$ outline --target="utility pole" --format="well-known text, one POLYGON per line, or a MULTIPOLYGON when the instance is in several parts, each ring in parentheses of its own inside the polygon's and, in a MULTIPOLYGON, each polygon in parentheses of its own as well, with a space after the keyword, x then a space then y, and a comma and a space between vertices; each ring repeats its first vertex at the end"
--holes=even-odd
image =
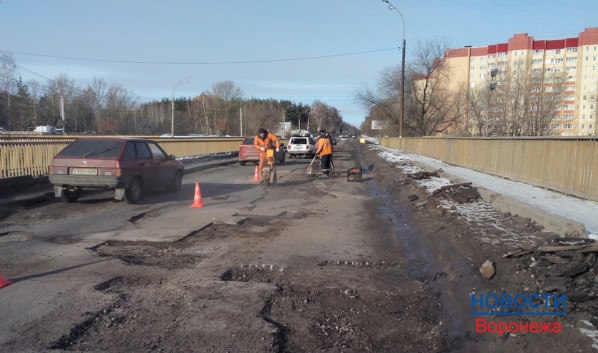
POLYGON ((397 11, 401 18, 403 27, 402 53, 401 76, 401 98, 400 105, 401 103, 399 122, 399 137, 400 139, 403 135, 404 116, 405 110, 405 54, 406 44, 405 27, 405 23, 404 18, 401 12, 391 3, 387 0, 381 0, 389 5, 389 10, 393 10, 397 11))

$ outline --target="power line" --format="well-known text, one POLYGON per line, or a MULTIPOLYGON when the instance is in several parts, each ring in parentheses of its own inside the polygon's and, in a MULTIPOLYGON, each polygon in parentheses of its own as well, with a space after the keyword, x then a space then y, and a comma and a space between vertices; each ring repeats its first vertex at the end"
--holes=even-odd
POLYGON ((138 64, 174 65, 217 65, 240 64, 267 63, 280 62, 297 61, 312 60, 337 57, 360 55, 399 49, 401 47, 392 47, 390 48, 378 49, 355 52, 315 56, 291 58, 269 59, 252 60, 232 61, 193 62, 174 62, 152 61, 125 60, 105 59, 82 58, 76 57, 57 56, 41 54, 3 50, 3 51, 15 54, 59 59, 84 61, 105 62, 115 63, 138 64))

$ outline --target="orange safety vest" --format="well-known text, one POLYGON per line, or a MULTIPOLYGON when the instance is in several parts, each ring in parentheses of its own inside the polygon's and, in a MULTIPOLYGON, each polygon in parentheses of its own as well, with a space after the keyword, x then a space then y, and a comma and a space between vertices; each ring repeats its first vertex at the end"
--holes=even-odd
POLYGON ((262 140, 259 135, 259 133, 254 139, 254 144, 256 149, 261 150, 262 147, 266 149, 273 148, 275 144, 276 148, 280 148, 280 142, 278 138, 273 134, 269 132, 268 132, 266 136, 262 140))
POLYGON ((322 156, 323 155, 328 155, 333 153, 332 145, 330 139, 324 136, 323 136, 318 139, 317 146, 316 155, 322 156))

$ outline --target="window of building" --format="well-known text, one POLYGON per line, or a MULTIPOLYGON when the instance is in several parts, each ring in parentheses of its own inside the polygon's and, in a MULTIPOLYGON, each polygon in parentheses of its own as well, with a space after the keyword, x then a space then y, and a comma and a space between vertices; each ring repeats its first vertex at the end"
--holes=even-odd
POLYGON ((479 58, 481 62, 485 62, 486 61, 486 57, 481 57, 479 58))
POLYGON ((572 124, 568 123, 569 124, 563 124, 563 128, 567 129, 571 129, 572 128, 572 124))
POLYGON ((475 69, 475 66, 471 66, 470 69, 472 71, 476 70, 475 69))
POLYGON ((567 48, 567 52, 577 52, 577 47, 569 47, 571 48, 567 48))
POLYGON ((554 52, 556 54, 561 54, 561 49, 555 49, 554 52))
POLYGON ((570 63, 574 63, 577 62, 577 57, 567 57, 566 60, 566 62, 570 63))
POLYGON ((552 129, 558 129, 560 125, 558 124, 551 124, 550 127, 552 129))
POLYGON ((485 70, 486 68, 486 66, 484 65, 480 65, 479 69, 481 70, 485 70))
POLYGON ((471 57, 470 60, 470 62, 473 62, 471 63, 475 62, 475 57, 471 57))
POLYGON ((585 124, 582 124, 581 127, 583 129, 585 129, 585 124))
POLYGON ((534 50, 533 53, 533 55, 541 55, 543 54, 544 50, 534 50))

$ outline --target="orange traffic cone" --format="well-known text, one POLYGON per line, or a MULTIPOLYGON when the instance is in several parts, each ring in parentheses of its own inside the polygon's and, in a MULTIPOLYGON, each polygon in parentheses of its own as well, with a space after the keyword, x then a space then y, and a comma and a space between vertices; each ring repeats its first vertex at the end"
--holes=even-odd
POLYGON ((200 183, 196 182, 194 199, 194 203, 189 207, 194 208, 199 208, 204 207, 204 205, 202 201, 201 193, 199 184, 200 183))
POLYGON ((0 274, 0 288, 2 288, 9 285, 13 283, 12 281, 6 280, 3 279, 1 273, 0 274))
POLYGON ((259 172, 258 165, 256 165, 255 168, 254 177, 253 182, 259 182, 260 178, 259 180, 259 172))

